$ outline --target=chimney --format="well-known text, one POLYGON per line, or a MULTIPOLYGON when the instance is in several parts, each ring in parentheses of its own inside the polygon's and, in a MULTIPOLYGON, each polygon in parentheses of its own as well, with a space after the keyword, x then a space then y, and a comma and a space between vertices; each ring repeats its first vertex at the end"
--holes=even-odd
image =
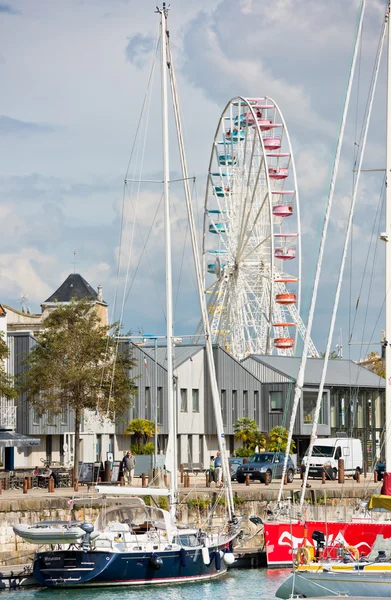
POLYGON ((103 302, 102 287, 101 285, 98 285, 98 294, 97 299, 99 302, 103 302))

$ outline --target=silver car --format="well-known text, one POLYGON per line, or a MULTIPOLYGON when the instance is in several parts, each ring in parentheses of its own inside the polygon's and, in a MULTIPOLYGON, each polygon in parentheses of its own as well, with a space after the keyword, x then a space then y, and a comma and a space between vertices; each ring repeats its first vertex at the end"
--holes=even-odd
MULTIPOLYGON (((281 478, 282 474, 285 454, 280 452, 261 452, 253 454, 245 464, 238 466, 236 473, 236 478, 239 483, 244 483, 247 475, 249 475, 251 480, 258 480, 263 483, 265 482, 267 472, 269 475, 269 482, 274 478, 281 478)), ((291 457, 289 455, 287 467, 287 481, 291 483, 294 477, 295 467, 291 457)))

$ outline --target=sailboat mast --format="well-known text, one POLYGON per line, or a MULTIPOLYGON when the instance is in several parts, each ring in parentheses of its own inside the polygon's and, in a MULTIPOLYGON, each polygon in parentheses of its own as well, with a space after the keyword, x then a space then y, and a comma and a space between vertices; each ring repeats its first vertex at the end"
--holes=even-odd
POLYGON ((174 397, 173 378, 173 353, 172 349, 173 337, 172 279, 172 261, 171 238, 169 192, 169 149, 168 124, 167 79, 166 31, 167 8, 163 2, 163 9, 158 9, 161 19, 161 83, 162 117, 163 163, 163 184, 164 200, 165 234, 166 278, 166 325, 167 347, 167 372, 168 420, 169 433, 172 437, 173 445, 173 469, 170 475, 170 494, 169 498, 171 515, 175 516, 177 496, 177 470, 176 465, 177 461, 176 442, 176 414, 174 397))
POLYGON ((385 338, 386 342, 385 351, 386 375, 385 398, 386 419, 385 422, 385 461, 387 472, 391 474, 391 365, 391 310, 390 303, 391 299, 390 295, 391 285, 391 92, 390 88, 391 82, 390 72, 391 66, 391 47, 390 24, 390 5, 388 11, 388 31, 387 54, 387 97, 386 104, 387 108, 386 125, 386 240, 385 263, 386 267, 385 290, 386 297, 385 322, 385 338))

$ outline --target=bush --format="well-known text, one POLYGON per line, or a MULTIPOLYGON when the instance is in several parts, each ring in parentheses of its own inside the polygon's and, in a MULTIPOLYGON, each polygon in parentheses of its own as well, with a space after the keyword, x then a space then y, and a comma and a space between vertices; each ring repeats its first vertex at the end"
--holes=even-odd
POLYGON ((239 447, 237 448, 236 448, 234 453, 236 457, 241 458, 246 458, 252 456, 253 452, 254 454, 254 449, 251 448, 239 447))

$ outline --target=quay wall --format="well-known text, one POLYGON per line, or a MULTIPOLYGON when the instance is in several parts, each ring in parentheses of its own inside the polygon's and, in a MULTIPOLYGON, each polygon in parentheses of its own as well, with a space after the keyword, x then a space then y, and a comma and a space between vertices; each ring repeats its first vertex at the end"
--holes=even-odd
MULTIPOLYGON (((7 499, 4 495, 0 498, 0 566, 30 563, 36 549, 50 549, 48 547, 33 545, 16 536, 11 528, 16 524, 32 524, 40 521, 85 519, 94 522, 105 500, 95 494, 88 498, 69 496, 29 497, 7 499)), ((251 515, 256 515, 265 520, 272 518, 275 510, 277 491, 258 486, 251 486, 235 493, 235 511, 237 516, 244 515, 242 547, 263 547, 263 537, 261 528, 252 524, 247 518, 251 515)), ((306 503, 302 517, 306 519, 318 519, 324 521, 349 519, 362 510, 363 489, 350 489, 342 499, 341 491, 328 489, 326 494, 321 490, 308 490, 306 503)), ((180 503, 177 511, 179 520, 185 523, 195 523, 199 526, 210 525, 217 528, 222 527, 225 521, 226 509, 224 500, 216 490, 200 491, 192 490, 186 493, 182 490, 180 494, 180 503), (209 518, 210 506, 216 506, 213 516, 209 518)), ((294 501, 298 500, 300 490, 290 490, 284 497, 286 515, 290 514, 295 518, 299 517, 294 501)))

